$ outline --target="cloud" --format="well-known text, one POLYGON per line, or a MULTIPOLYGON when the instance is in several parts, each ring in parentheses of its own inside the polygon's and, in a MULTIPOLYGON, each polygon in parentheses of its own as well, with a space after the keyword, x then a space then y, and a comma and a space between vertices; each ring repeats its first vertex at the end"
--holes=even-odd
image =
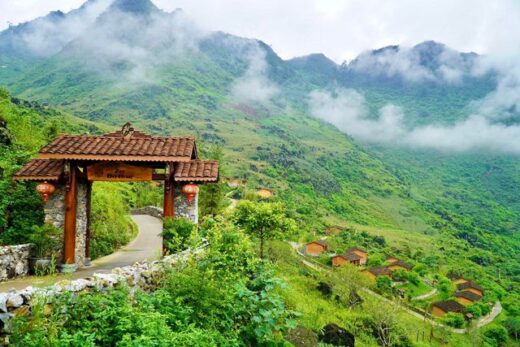
POLYGON ((375 51, 368 51, 361 54, 347 66, 350 70, 374 76, 382 76, 390 78, 399 77, 405 81, 414 83, 435 82, 453 84, 458 84, 462 82, 464 76, 469 76, 473 65, 478 56, 467 54, 462 54, 449 48, 444 45, 432 41, 428 41, 412 47, 407 47, 391 46, 375 51))
POLYGON ((520 124, 509 125, 496 122, 483 114, 474 114, 452 125, 443 126, 432 125, 409 128, 405 126, 405 115, 402 109, 392 104, 388 104, 380 109, 376 118, 371 117, 366 101, 362 94, 350 89, 340 89, 333 92, 314 91, 309 94, 309 106, 312 114, 334 125, 344 132, 360 140, 371 143, 392 144, 415 148, 425 148, 451 152, 482 151, 492 151, 520 155, 520 124))
POLYGON ((274 96, 279 93, 279 87, 268 78, 268 65, 266 61, 266 54, 264 50, 259 47, 258 43, 255 43, 247 47, 246 58, 248 66, 244 74, 235 81, 231 89, 231 97, 238 102, 253 103, 260 103, 265 104, 274 96))

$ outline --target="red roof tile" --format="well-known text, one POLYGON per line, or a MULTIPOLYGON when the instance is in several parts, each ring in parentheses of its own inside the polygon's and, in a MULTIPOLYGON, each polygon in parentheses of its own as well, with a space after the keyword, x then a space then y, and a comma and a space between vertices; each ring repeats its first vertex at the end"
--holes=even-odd
POLYGON ((204 182, 217 182, 219 178, 219 165, 218 161, 212 160, 193 160, 186 162, 180 162, 176 164, 174 175, 174 180, 177 181, 204 182))
POLYGON ((115 132, 110 134, 99 136, 73 135, 61 135, 43 148, 40 152, 39 158, 44 159, 100 160, 125 161, 157 161, 161 162, 176 161, 188 161, 197 157, 194 137, 155 137, 136 132, 128 136, 124 137, 121 132, 115 132))
POLYGON ((18 180, 58 180, 63 173, 63 168, 64 164, 63 160, 55 160, 33 159, 27 163, 24 167, 15 174, 14 178, 18 180))

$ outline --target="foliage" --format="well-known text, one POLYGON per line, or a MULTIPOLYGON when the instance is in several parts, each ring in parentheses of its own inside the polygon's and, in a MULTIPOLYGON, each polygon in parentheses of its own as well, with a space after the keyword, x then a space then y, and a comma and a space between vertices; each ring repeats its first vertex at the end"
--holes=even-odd
POLYGON ((490 343, 494 346, 504 346, 506 342, 508 339, 508 334, 506 328, 505 329, 502 325, 494 324, 489 325, 491 326, 486 327, 483 333, 483 337, 484 336, 486 341, 490 343))
POLYGON ((163 230, 162 234, 163 240, 163 244, 167 253, 172 254, 186 249, 190 238, 196 230, 196 225, 190 220, 186 218, 177 217, 175 218, 165 218, 163 226, 163 230))
POLYGON ((234 213, 233 219, 236 225, 244 229, 245 232, 260 240, 260 257, 264 259, 264 241, 289 236, 295 229, 296 225, 293 219, 287 217, 286 212, 282 204, 278 203, 261 202, 257 203, 249 201, 243 201, 238 204, 234 213))
POLYGON ((285 307, 283 300, 276 292, 283 284, 274 277, 270 265, 258 261, 247 238, 231 225, 213 220, 204 224, 210 245, 203 258, 196 258, 167 270, 164 278, 155 289, 148 293, 137 290, 134 294, 123 287, 108 291, 62 295, 52 299, 51 314, 45 314, 46 298, 35 308, 31 316, 20 316, 15 319, 11 341, 16 346, 214 346, 219 345, 234 346, 283 345, 282 333, 294 325, 290 313, 285 307))
POLYGON ((445 314, 442 319, 443 323, 451 327, 457 328, 461 328, 464 326, 465 322, 463 315, 459 313, 450 312, 446 314, 445 314))
POLYGON ((40 258, 46 258, 56 254, 57 251, 61 248, 62 242, 62 232, 52 224, 46 223, 38 227, 37 225, 32 227, 32 231, 28 237, 28 241, 33 244, 31 251, 33 257, 40 258))
POLYGON ((376 282, 375 287, 377 291, 383 294, 392 294, 393 290, 392 289, 392 282, 389 276, 379 276, 376 278, 376 282))
POLYGON ((102 182, 95 182, 93 186, 92 195, 91 220, 91 235, 90 254, 93 259, 109 254, 126 244, 136 235, 137 229, 129 217, 129 208, 128 203, 124 198, 124 192, 127 190, 128 186, 121 184, 102 182))
MULTIPOLYGON (((201 216, 215 216, 222 213, 228 205, 228 200, 225 195, 226 193, 226 183, 221 180, 220 182, 210 184, 202 185, 200 189, 199 208, 199 212, 201 216)), ((205 158, 219 161, 219 173, 220 177, 225 177, 226 172, 225 167, 225 159, 222 146, 218 144, 215 144, 210 146, 208 150, 205 154, 205 158)))

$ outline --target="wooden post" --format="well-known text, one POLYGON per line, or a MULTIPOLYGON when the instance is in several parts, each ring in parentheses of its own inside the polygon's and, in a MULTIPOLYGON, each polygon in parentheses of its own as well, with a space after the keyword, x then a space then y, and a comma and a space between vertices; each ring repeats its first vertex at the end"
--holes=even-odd
POLYGON ((173 163, 168 163, 167 171, 164 183, 164 196, 163 211, 163 215, 165 218, 174 216, 174 193, 173 170, 173 163))
POLYGON ((75 246, 76 224, 77 191, 77 169, 75 163, 70 163, 69 166, 68 180, 66 188, 65 201, 64 237, 64 241, 63 264, 75 264, 75 246))
POLYGON ((85 258, 90 258, 90 249, 91 227, 91 202, 92 186, 93 182, 91 181, 87 181, 86 202, 86 210, 87 218, 86 235, 85 254, 85 258))
MULTIPOLYGON (((165 179, 164 184, 164 192, 163 213, 163 218, 174 218, 174 192, 173 171, 174 167, 172 162, 167 164, 165 179)), ((163 255, 167 254, 166 253, 166 248, 164 242, 164 237, 163 239, 163 255)))

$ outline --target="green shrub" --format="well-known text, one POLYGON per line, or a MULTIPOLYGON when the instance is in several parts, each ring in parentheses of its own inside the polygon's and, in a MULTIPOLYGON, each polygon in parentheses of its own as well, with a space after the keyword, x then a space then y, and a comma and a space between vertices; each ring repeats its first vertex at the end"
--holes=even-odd
POLYGON ((179 217, 173 218, 167 218, 164 220, 162 236, 165 249, 168 254, 172 254, 184 250, 188 247, 188 242, 196 230, 196 225, 188 219, 179 217))
POLYGON ((497 324, 492 324, 485 329, 483 333, 484 336, 486 341, 494 346, 504 346, 506 343, 508 339, 508 334, 506 329, 504 326, 497 324))
POLYGON ((457 328, 461 328, 464 327, 465 321, 463 315, 459 313, 450 312, 445 315, 444 315, 442 319, 443 323, 451 327, 457 328))
POLYGON ((28 241, 34 245, 31 250, 32 256, 38 258, 43 258, 52 257, 59 250, 62 245, 62 231, 57 228, 53 225, 48 223, 46 223, 40 226, 36 226, 36 225, 31 228, 31 232, 28 236, 28 241))

